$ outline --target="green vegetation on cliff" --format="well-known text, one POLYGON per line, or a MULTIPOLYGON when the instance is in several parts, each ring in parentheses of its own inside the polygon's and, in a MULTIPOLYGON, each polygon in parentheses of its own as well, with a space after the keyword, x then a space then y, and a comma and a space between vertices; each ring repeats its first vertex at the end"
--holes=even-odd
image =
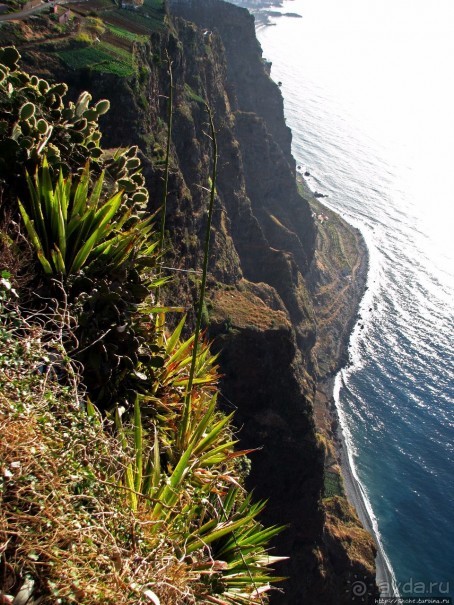
POLYGON ((75 102, 65 102, 66 86, 28 75, 18 67, 19 53, 11 46, 0 52, 0 106, 2 162, 0 166, 1 217, 0 348, 0 590, 4 603, 15 597, 31 603, 162 603, 262 604, 271 585, 270 565, 280 559, 268 555, 268 542, 281 528, 263 527, 257 519, 265 504, 254 502, 243 486, 244 451, 236 451, 231 415, 222 414, 217 405, 217 365, 207 343, 196 333, 183 338, 184 316, 172 331, 165 326, 170 307, 162 307, 155 293, 164 285, 158 267, 162 253, 146 207, 148 199, 135 147, 106 152, 100 145, 99 117, 109 109, 105 100, 91 106, 90 94, 83 92, 75 102))

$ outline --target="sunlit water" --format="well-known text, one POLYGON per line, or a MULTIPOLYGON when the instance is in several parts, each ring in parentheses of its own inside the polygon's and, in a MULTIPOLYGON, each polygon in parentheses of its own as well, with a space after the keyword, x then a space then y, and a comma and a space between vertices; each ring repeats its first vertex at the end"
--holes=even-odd
POLYGON ((273 62, 272 77, 282 83, 287 123, 293 129, 293 153, 303 170, 309 170, 311 188, 330 195, 325 201, 363 231, 370 253, 369 287, 362 305, 362 325, 355 328, 350 347, 352 365, 340 374, 338 406, 356 470, 372 508, 382 543, 396 576, 401 596, 422 592, 437 594, 454 593, 454 511, 453 312, 454 98, 452 64, 454 53, 454 1, 450 0, 287 0, 282 10, 301 13, 302 19, 283 17, 272 19, 276 26, 259 28, 258 35, 266 58, 273 62))

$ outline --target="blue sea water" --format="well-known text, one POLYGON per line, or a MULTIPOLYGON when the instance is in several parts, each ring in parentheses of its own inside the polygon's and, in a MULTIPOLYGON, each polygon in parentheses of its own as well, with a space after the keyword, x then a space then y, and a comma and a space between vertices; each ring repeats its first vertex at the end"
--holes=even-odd
POLYGON ((450 0, 430 3, 414 0, 285 0, 281 11, 301 13, 302 20, 284 16, 271 19, 272 26, 257 28, 265 57, 273 62, 272 78, 282 82, 286 119, 293 132, 293 152, 303 171, 310 171, 309 186, 328 195, 326 202, 362 231, 370 253, 369 286, 362 304, 361 318, 350 340, 351 365, 337 376, 337 405, 354 470, 362 486, 378 536, 395 575, 400 596, 454 594, 454 352, 453 343, 454 311, 454 203, 454 87, 451 64, 454 53, 454 3, 450 0))

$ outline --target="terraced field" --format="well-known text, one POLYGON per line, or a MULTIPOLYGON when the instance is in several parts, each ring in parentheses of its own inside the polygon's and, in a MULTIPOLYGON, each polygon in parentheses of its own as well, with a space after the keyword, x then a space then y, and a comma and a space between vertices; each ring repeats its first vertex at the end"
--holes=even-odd
POLYGON ((74 70, 86 68, 103 73, 112 73, 126 77, 134 74, 135 70, 132 54, 118 47, 105 42, 101 42, 94 46, 89 46, 77 49, 63 50, 56 53, 65 63, 69 67, 74 70))
POLYGON ((123 76, 133 75, 135 71, 134 50, 134 43, 144 43, 150 34, 163 28, 164 24, 165 9, 162 0, 145 0, 144 5, 135 10, 126 10, 120 9, 110 0, 95 0, 89 3, 75 3, 71 5, 71 9, 81 20, 79 28, 79 39, 81 32, 85 33, 86 37, 93 40, 85 46, 71 44, 71 38, 69 38, 67 47, 57 51, 57 55, 61 58, 70 69, 79 69, 86 68, 103 73, 113 73, 123 76), (94 21, 99 22, 98 27, 89 23, 94 21), (104 31, 99 30, 104 27, 104 31))

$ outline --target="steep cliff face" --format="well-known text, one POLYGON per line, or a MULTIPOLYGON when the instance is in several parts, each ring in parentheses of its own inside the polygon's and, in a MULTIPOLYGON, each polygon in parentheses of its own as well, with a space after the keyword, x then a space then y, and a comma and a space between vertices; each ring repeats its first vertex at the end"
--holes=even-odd
POLYGON ((219 33, 223 41, 227 63, 227 71, 226 88, 230 96, 236 99, 235 109, 240 109, 245 112, 250 112, 263 119, 269 131, 284 154, 293 171, 295 170, 295 161, 291 153, 291 130, 285 125, 282 96, 278 88, 269 77, 269 66, 262 57, 262 51, 255 34, 254 18, 247 10, 219 0, 205 0, 201 2, 194 0, 172 0, 170 3, 172 12, 179 15, 188 21, 196 23, 206 31, 219 33))
MULTIPOLYGON (((222 390, 228 406, 233 403, 243 446, 262 448, 254 457, 249 482, 259 496, 269 500, 265 515, 267 522, 289 524, 291 528, 276 539, 276 550, 291 556, 279 571, 290 578, 283 586, 285 593, 274 593, 270 602, 292 605, 303 603, 351 603, 350 586, 356 575, 373 586, 374 545, 342 495, 327 499, 325 480, 331 459, 330 453, 319 446, 317 431, 332 439, 334 430, 314 425, 313 402, 322 407, 315 380, 328 378, 342 363, 347 337, 364 284, 358 267, 351 265, 348 284, 343 283, 343 259, 336 258, 314 222, 313 209, 298 193, 295 180, 295 164, 290 152, 291 136, 283 118, 283 103, 279 88, 272 82, 255 37, 252 19, 246 11, 222 2, 208 0, 204 2, 174 2, 171 11, 200 26, 203 36, 221 37, 227 59, 223 89, 227 92, 232 113, 232 130, 238 143, 238 161, 222 167, 219 180, 219 190, 224 191, 235 182, 240 183, 248 213, 246 222, 227 205, 227 216, 231 218, 233 240, 244 279, 237 284, 242 294, 222 289, 213 297, 211 333, 215 336, 224 375, 222 390), (287 323, 275 315, 276 311, 286 314, 287 323), (326 285, 335 283, 324 295, 326 285)), ((352 265, 364 262, 364 256, 358 253, 358 260, 352 253, 348 260, 352 265)))
MULTIPOLYGON (((205 99, 214 112, 220 159, 216 185, 217 194, 211 242, 208 314, 215 348, 220 352, 224 406, 235 408, 241 446, 261 449, 254 454, 248 482, 258 497, 268 499, 265 522, 291 526, 275 540, 276 553, 290 556, 278 571, 290 579, 271 598, 271 603, 291 605, 351 603, 347 581, 357 573, 373 582, 373 545, 364 533, 358 538, 359 523, 345 504, 323 501, 325 452, 316 433, 313 412, 317 375, 317 316, 312 303, 323 276, 317 265, 316 246, 317 230, 308 201, 299 195, 295 179, 295 162, 291 154, 291 134, 285 123, 280 89, 272 82, 255 35, 253 19, 246 10, 217 0, 172 3, 167 31, 153 34, 148 41, 135 47, 139 76, 128 79, 110 75, 92 77, 88 71, 67 73, 60 65, 46 63, 54 78, 69 81, 74 95, 89 88, 96 98, 108 97, 113 105, 103 124, 104 146, 138 145, 143 153, 144 172, 156 209, 161 204, 169 74, 170 64, 174 81, 172 163, 167 204, 168 258, 169 273, 174 276, 173 292, 191 308, 194 302, 206 216, 212 149, 207 133, 205 99), (351 548, 357 538, 362 548, 351 548)), ((35 72, 42 59, 38 52, 27 54, 35 72)))

